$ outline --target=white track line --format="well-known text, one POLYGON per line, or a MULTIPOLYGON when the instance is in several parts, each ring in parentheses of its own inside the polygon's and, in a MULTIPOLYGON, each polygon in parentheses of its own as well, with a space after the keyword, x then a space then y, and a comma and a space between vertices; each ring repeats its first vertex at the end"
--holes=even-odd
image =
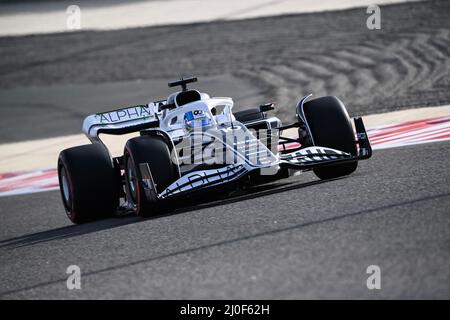
MULTIPOLYGON (((450 140, 450 117, 446 116, 430 119, 416 120, 394 125, 380 126, 367 130, 368 135, 374 150, 384 149, 426 143, 441 141, 450 140)), ((57 169, 48 169, 16 174, 0 174, 0 196, 6 196, 33 193, 58 189, 57 169)), ((290 145, 296 148, 296 144, 286 144, 288 150, 290 145)))
POLYGON ((450 123, 445 125, 439 125, 415 130, 414 128, 410 131, 401 134, 391 133, 387 134, 387 136, 382 138, 378 137, 370 141, 375 144, 380 144, 388 142, 392 140, 399 142, 406 141, 412 138, 417 138, 422 136, 426 136, 438 132, 444 132, 450 130, 450 123))
MULTIPOLYGON (((112 0, 103 0, 77 1, 67 0, 62 1, 17 3, 2 4, 0 8, 0 36, 63 32, 69 31, 66 23, 74 20, 68 17, 74 13, 66 12, 70 5, 78 5, 80 9, 80 26, 82 30, 101 30, 122 29, 149 26, 183 24, 224 20, 236 20, 279 15, 347 9, 357 7, 366 8, 373 3, 379 5, 415 1, 419 0, 318 0, 226 0, 201 0, 141 1, 119 2, 112 0)), ((365 9, 363 10, 361 19, 365 19, 365 9)))

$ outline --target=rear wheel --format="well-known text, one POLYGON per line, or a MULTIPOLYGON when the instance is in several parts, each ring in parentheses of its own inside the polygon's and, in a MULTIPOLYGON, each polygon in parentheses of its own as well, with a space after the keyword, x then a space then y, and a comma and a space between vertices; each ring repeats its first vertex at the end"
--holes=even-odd
POLYGON ((78 224, 107 217, 112 215, 119 205, 119 183, 118 175, 114 168, 112 161, 108 153, 103 146, 92 144, 70 148, 62 151, 59 156, 58 163, 58 175, 61 194, 62 199, 67 215, 71 221, 78 224))
MULTIPOLYGON (((357 151, 354 131, 350 119, 343 103, 337 98, 333 96, 326 96, 309 101, 304 104, 304 112, 314 141, 314 145, 318 146, 327 147, 343 151, 356 156, 357 151)), ((329 166, 313 169, 314 173, 321 179, 329 179, 347 175, 355 171, 357 167, 357 161, 349 163, 329 166)))
POLYGON ((147 164, 156 189, 156 193, 160 193, 173 182, 176 180, 177 176, 176 166, 172 160, 170 148, 162 137, 156 136, 141 136, 129 140, 126 145, 124 154, 125 162, 126 192, 127 200, 132 210, 139 216, 146 216, 163 212, 165 208, 164 204, 159 200, 155 199, 148 199, 146 195, 142 179, 142 173, 140 168, 140 164, 147 164))

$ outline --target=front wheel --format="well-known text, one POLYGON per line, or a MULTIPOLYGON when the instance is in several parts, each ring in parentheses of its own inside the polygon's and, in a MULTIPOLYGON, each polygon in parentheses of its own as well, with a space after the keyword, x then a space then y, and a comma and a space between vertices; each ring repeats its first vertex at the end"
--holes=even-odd
POLYGON ((149 169, 154 185, 155 191, 154 195, 160 193, 173 182, 177 179, 177 168, 171 156, 170 148, 163 138, 159 136, 141 136, 129 140, 126 145, 124 153, 126 185, 126 196, 130 209, 136 214, 143 217, 161 213, 166 209, 162 201, 151 197, 149 198, 145 188, 150 186, 144 186, 143 175, 141 167, 143 165, 149 169))
MULTIPOLYGON (((314 144, 317 146, 328 147, 356 155, 357 151, 354 131, 350 119, 343 103, 337 98, 333 96, 326 96, 306 102, 303 107, 306 119, 310 129, 314 144)), ((358 163, 355 161, 349 163, 327 166, 314 169, 314 173, 321 179, 330 179, 348 175, 355 171, 358 163)))

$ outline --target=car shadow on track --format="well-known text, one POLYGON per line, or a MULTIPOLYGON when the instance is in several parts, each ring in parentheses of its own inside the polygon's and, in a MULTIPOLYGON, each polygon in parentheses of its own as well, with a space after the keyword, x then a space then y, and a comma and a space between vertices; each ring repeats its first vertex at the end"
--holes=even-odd
POLYGON ((146 218, 142 218, 131 215, 121 216, 79 225, 72 225, 45 231, 30 234, 0 241, 0 248, 12 249, 29 246, 41 243, 69 238, 110 229, 130 224, 138 223, 160 218, 218 206, 247 200, 306 187, 326 182, 328 181, 315 180, 307 182, 280 182, 256 186, 245 190, 240 190, 226 197, 217 196, 213 199, 209 198, 207 202, 197 199, 189 201, 186 206, 175 209, 171 212, 146 218))

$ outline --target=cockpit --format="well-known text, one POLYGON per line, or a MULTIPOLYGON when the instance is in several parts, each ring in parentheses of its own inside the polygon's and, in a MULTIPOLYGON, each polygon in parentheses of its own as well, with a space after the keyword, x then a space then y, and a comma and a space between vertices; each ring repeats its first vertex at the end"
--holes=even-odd
POLYGON ((178 130, 180 134, 199 128, 206 129, 214 125, 219 125, 227 123, 234 120, 231 110, 233 106, 233 102, 231 98, 211 98, 208 94, 199 92, 198 90, 191 89, 187 89, 186 84, 197 81, 197 78, 189 78, 169 83, 169 87, 182 86, 182 91, 172 93, 167 99, 164 106, 163 118, 160 124, 165 130, 173 132, 178 130))

